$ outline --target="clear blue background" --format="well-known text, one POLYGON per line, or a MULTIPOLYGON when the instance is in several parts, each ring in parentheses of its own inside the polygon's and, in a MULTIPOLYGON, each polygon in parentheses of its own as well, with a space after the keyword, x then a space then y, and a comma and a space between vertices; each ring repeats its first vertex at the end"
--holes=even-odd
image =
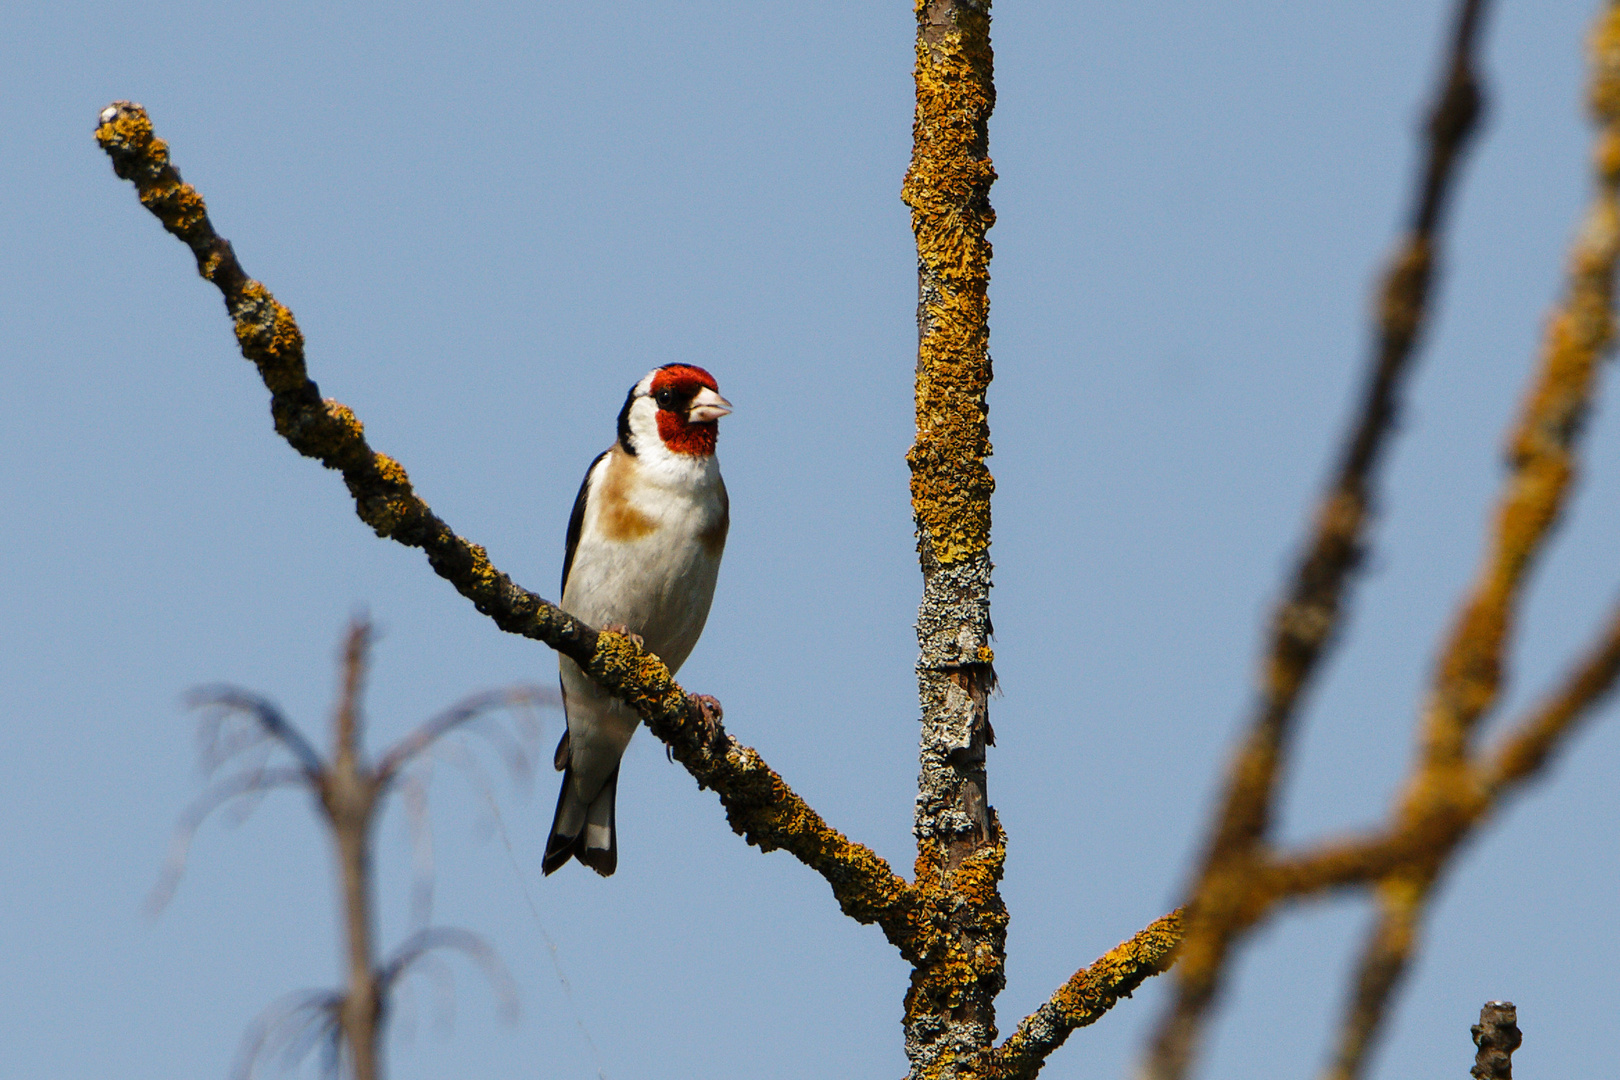
MULTIPOLYGON (((473 689, 554 677, 549 651, 498 632, 408 550, 377 540, 356 519, 342 484, 273 435, 264 388, 238 353, 218 295, 112 171, 90 135, 107 101, 142 101, 246 266, 297 313, 321 390, 351 405, 437 511, 525 585, 554 597, 566 515, 583 467, 608 441, 624 389, 654 364, 683 359, 709 366, 736 407, 720 444, 735 520, 710 627, 681 680, 724 701, 729 724, 834 823, 909 872, 916 741, 912 621, 918 589, 903 456, 910 430, 915 258, 899 187, 911 144, 913 18, 907 2, 814 4, 29 4, 8 12, 0 48, 0 141, 12 168, 0 210, 0 637, 0 1064, 13 1076, 222 1077, 251 1018, 284 993, 337 977, 328 853, 303 797, 273 795, 241 829, 209 823, 173 905, 153 924, 140 913, 179 811, 200 790, 181 693, 222 679, 269 693, 323 742, 341 625, 363 605, 384 628, 368 702, 375 746, 473 689)), ((1069 974, 1174 903, 1253 681, 1259 631, 1339 437, 1367 350, 1368 292, 1407 208, 1417 128, 1449 17, 1440 3, 1007 3, 997 6, 993 303, 997 698, 990 792, 1009 833, 1006 1031, 1069 974)), ((717 803, 643 735, 624 769, 619 875, 537 873, 555 782, 493 783, 515 865, 476 786, 440 767, 432 787, 441 921, 475 928, 499 948, 522 991, 522 1022, 503 1028, 488 989, 461 966, 453 1033, 438 1033, 421 985, 416 1036, 391 1043, 392 1076, 896 1076, 904 1071, 899 1022, 907 970, 877 932, 840 917, 822 882, 784 854, 760 855, 729 833, 717 803)), ((1298 841, 1377 821, 1408 766, 1415 712, 1437 645, 1473 569, 1500 472, 1499 451, 1586 195, 1582 3, 1504 4, 1487 27, 1491 113, 1461 189, 1433 326, 1405 411, 1371 569, 1308 718, 1286 794, 1285 834, 1298 841)), ((1447 878, 1374 1075, 1463 1076, 1481 1001, 1519 1003, 1524 1077, 1594 1075, 1609 1058, 1620 990, 1619 727, 1610 708, 1534 791, 1507 809, 1447 878)), ((1245 949, 1203 1075, 1307 1077, 1321 1064, 1368 911, 1343 899, 1289 913, 1245 949)), ((1591 633, 1620 586, 1620 425, 1601 404, 1574 513, 1539 572, 1513 658, 1510 705, 1532 702, 1591 633)), ((1123 1076, 1163 1000, 1153 983, 1056 1054, 1047 1076, 1123 1076)), ((397 808, 381 830, 383 941, 406 932, 410 852, 397 808)))

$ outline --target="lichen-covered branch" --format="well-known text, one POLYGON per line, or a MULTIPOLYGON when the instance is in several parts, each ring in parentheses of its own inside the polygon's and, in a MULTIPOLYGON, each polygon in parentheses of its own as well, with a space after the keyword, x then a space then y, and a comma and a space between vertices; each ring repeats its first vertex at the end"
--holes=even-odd
POLYGON ((1189 904, 1189 936, 1178 967, 1176 1000, 1156 1032, 1143 1074, 1152 1080, 1177 1080, 1188 1068, 1203 1015, 1217 994, 1219 977, 1230 943, 1257 914, 1250 883, 1260 876, 1278 777, 1284 764, 1298 704, 1339 623, 1347 586, 1364 554, 1366 528, 1375 508, 1377 468, 1393 427, 1402 387, 1426 316, 1439 239, 1458 164, 1475 127, 1482 100, 1474 63, 1485 0, 1463 0, 1459 8, 1445 70, 1427 126, 1426 159, 1414 198, 1409 231, 1392 258, 1381 288, 1376 342, 1365 392, 1332 480, 1318 510, 1311 537, 1272 620, 1257 702, 1247 735, 1236 756, 1189 904))
POLYGON ((1129 997, 1147 978, 1169 970, 1182 937, 1182 918, 1179 910, 1162 917, 1075 974, 1032 1014, 1021 1021, 1014 1033, 991 1054, 984 1075, 999 1080, 1033 1080, 1048 1057, 1075 1029, 1092 1024, 1124 997, 1129 997))
MULTIPOLYGON (((1509 467, 1482 566, 1440 656, 1421 724, 1423 746, 1386 829, 1279 856, 1264 845, 1265 816, 1283 745, 1263 714, 1231 780, 1223 821, 1192 904, 1188 939, 1179 962, 1178 999, 1157 1034, 1144 1074, 1159 1080, 1183 1075, 1232 942, 1282 902, 1321 890, 1376 885, 1379 912, 1365 946, 1326 1080, 1352 1080, 1362 1074, 1395 990, 1410 962, 1432 890, 1459 847, 1514 787, 1541 769, 1559 743, 1611 690, 1620 671, 1620 611, 1549 699, 1516 725, 1494 754, 1475 751, 1470 738, 1497 699, 1517 604, 1535 557, 1544 547, 1571 493, 1584 421, 1594 396, 1597 370, 1612 343, 1615 264, 1620 254, 1620 3, 1613 3, 1594 31, 1592 107, 1598 124, 1596 195, 1575 240, 1564 298, 1549 321, 1540 362, 1509 440, 1509 467)), ((1471 2, 1459 14, 1450 92, 1455 93, 1480 13, 1471 2)), ((1429 131, 1437 141, 1458 122, 1436 118, 1429 131)), ((1423 207, 1436 205, 1426 185, 1423 207)))
POLYGON ((1486 766, 1483 787, 1492 798, 1499 798, 1509 789, 1539 772, 1556 748, 1613 692, 1620 669, 1620 606, 1616 607, 1598 640, 1554 692, 1526 718, 1514 725, 1486 766))
POLYGON ((1614 340, 1614 265, 1620 249, 1620 205, 1615 198, 1620 182, 1620 23, 1612 13, 1599 26, 1592 43, 1593 77, 1591 103, 1600 131, 1596 154, 1597 192, 1578 233, 1570 259, 1565 298, 1546 326, 1540 369, 1508 443, 1509 474, 1499 502, 1491 541, 1470 597, 1457 620, 1442 658, 1424 721, 1424 751, 1436 766, 1463 760, 1476 723, 1497 700, 1504 650, 1512 631, 1517 602, 1530 569, 1566 504, 1576 472, 1575 448, 1584 429, 1599 365, 1614 340))
POLYGON ((1336 1050, 1322 1074, 1323 1080, 1352 1080, 1362 1074, 1369 1052, 1387 1014, 1390 997, 1401 979, 1417 947, 1424 902, 1434 880, 1421 870, 1414 873, 1391 875, 1380 882, 1377 892, 1377 911, 1374 924, 1363 947, 1346 1011, 1342 1020, 1336 1050))
POLYGON ((904 952, 914 948, 915 930, 911 887, 874 853, 831 828, 750 749, 723 733, 710 740, 686 695, 661 661, 625 636, 593 629, 517 584, 491 564, 484 549, 455 534, 416 493, 402 465, 368 446, 360 420, 343 404, 324 398, 306 372, 303 339, 292 313, 241 268, 229 243, 213 230, 202 196, 181 178, 142 106, 118 101, 102 112, 96 136, 119 177, 132 181, 143 204, 194 253, 200 273, 222 291, 243 355, 255 363, 270 394, 275 429, 299 452, 343 473, 361 519, 381 536, 424 551, 432 568, 503 630, 541 641, 574 660, 590 675, 637 710, 652 731, 702 785, 718 792, 732 828, 762 850, 785 849, 827 879, 843 911, 861 922, 877 923, 904 952))
MULTIPOLYGON (((1420 759, 1402 795, 1394 835, 1418 838, 1408 863, 1379 882, 1380 917, 1364 949, 1360 981, 1345 1018, 1340 1050, 1328 1080, 1351 1080, 1361 1074, 1367 1053, 1387 1012, 1387 1002, 1414 953, 1416 934, 1436 881, 1458 845, 1485 817, 1508 788, 1470 744, 1473 732, 1499 696, 1505 652, 1528 571, 1557 524, 1576 476, 1578 449, 1595 390, 1596 373, 1614 338, 1615 267, 1620 255, 1620 3, 1613 3, 1598 23, 1592 39, 1592 110, 1599 129, 1594 198, 1574 241, 1564 298, 1547 323, 1540 362, 1509 440, 1508 471, 1481 569, 1443 649, 1422 721, 1420 759)), ((1619 663, 1613 631, 1577 669, 1573 680, 1527 728, 1539 741, 1508 744, 1532 751, 1517 759, 1516 768, 1542 765, 1553 742, 1609 688, 1619 663)))
POLYGON ((996 174, 988 156, 988 118, 995 104, 988 0, 917 0, 915 147, 901 193, 910 213, 918 252, 918 355, 916 369, 916 437, 908 457, 924 589, 918 617, 921 768, 914 826, 918 844, 915 883, 936 932, 915 962, 905 1016, 906 1048, 913 1078, 966 1076, 995 1038, 994 1000, 1002 987, 1006 916, 999 892, 1005 840, 987 797, 984 748, 992 740, 986 701, 995 683, 990 645, 990 499, 994 484, 984 460, 990 454, 986 394, 991 377, 988 337, 989 244, 985 235, 995 220, 987 194, 996 174))

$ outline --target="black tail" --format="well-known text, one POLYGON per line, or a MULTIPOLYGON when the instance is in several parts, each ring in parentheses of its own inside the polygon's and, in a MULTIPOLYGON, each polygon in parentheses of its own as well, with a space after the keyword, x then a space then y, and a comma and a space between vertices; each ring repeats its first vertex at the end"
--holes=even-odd
POLYGON ((572 768, 568 767, 565 772, 542 864, 543 873, 548 876, 573 857, 605 877, 615 873, 617 860, 616 819, 616 792, 618 768, 614 769, 590 803, 586 804, 574 793, 572 768))

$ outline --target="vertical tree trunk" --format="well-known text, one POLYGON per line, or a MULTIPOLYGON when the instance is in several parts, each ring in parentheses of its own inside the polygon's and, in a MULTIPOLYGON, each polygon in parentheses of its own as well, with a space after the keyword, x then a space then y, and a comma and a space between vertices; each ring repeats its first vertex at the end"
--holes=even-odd
POLYGON ((993 741, 986 703, 995 681, 990 645, 990 501, 994 483, 984 461, 989 452, 986 393, 992 374, 987 342, 989 244, 984 236, 995 219, 987 198, 995 174, 987 154, 987 121, 994 104, 988 1, 919 0, 913 157, 902 192, 911 211, 919 258, 919 348, 916 372, 916 440, 908 456, 924 590, 918 617, 921 768, 914 829, 918 844, 916 883, 925 900, 921 917, 928 922, 906 1003, 906 1048, 913 1078, 971 1076, 995 1035, 994 999, 1002 987, 1006 914, 998 890, 1004 853, 1002 832, 986 797, 985 746, 993 741))
POLYGON ((342 823, 337 832, 337 845, 344 900, 344 925, 348 957, 347 990, 340 1007, 339 1021, 350 1055, 355 1080, 380 1080, 379 1055, 381 1004, 374 974, 371 911, 371 872, 367 821, 361 819, 342 823))
POLYGON ((360 704, 370 626, 358 621, 352 625, 345 644, 343 689, 334 726, 334 747, 331 765, 325 770, 320 795, 333 831, 341 883, 347 960, 347 988, 339 1009, 338 1021, 351 1057, 354 1080, 380 1080, 380 1038, 382 1005, 374 961, 373 922, 373 888, 370 834, 378 791, 376 776, 361 760, 361 727, 360 704))

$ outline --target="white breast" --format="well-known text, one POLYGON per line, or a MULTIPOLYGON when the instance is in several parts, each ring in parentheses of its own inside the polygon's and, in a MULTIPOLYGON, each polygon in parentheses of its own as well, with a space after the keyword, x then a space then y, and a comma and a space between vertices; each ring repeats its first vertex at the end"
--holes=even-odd
POLYGON ((642 636, 648 649, 660 656, 674 673, 689 655, 704 626, 711 603, 724 542, 728 506, 716 459, 658 455, 664 460, 644 462, 616 448, 599 461, 588 481, 584 519, 560 606, 595 627, 617 622, 642 636))

